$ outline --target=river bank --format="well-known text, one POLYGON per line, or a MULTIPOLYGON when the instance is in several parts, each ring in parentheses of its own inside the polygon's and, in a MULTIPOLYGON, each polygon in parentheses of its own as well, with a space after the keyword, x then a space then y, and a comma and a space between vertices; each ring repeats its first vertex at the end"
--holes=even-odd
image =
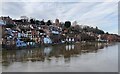
MULTIPOLYGON (((66 45, 73 44, 83 44, 81 45, 87 44, 91 44, 100 43, 104 43, 109 44, 110 43, 114 43, 116 42, 111 42, 101 41, 97 41, 87 42, 89 41, 85 42, 87 41, 84 41, 80 42, 68 42, 62 43, 48 44, 38 44, 32 45, 22 46, 24 47, 20 46, 22 47, 17 47, 14 45, 10 45, 5 47, 7 48, 2 48, 3 51, 4 50, 16 50, 27 49, 31 49, 43 47, 54 46, 60 46, 66 44, 66 45)), ((2 45, 0 46, 2 47, 2 45)))

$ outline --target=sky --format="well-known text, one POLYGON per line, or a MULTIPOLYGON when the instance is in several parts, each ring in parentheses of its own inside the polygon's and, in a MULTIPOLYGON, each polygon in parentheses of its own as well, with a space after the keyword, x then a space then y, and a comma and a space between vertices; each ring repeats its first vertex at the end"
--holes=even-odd
POLYGON ((67 21, 69 21, 67 20, 74 22, 72 21, 76 21, 81 25, 88 25, 94 27, 98 26, 98 27, 106 32, 118 34, 118 1, 120 0, 102 0, 98 2, 97 0, 91 0, 91 3, 90 0, 76 0, 72 1, 72 0, 67 1, 63 0, 45 0, 47 1, 39 0, 29 0, 29 3, 28 0, 24 1, 25 0, 20 0, 18 1, 14 0, 8 1, 10 0, 5 0, 2 2, 2 6, 0 6, 1 10, 2 8, 2 12, 1 16, 9 16, 13 18, 18 19, 21 17, 19 16, 26 16, 34 18, 41 20, 43 19, 47 20, 49 19, 54 21, 57 17, 61 22, 67 21))

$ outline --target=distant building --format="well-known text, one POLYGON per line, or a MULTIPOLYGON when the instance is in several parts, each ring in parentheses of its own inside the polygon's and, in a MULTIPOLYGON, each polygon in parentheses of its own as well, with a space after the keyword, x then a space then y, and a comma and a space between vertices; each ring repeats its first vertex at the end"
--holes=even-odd
POLYGON ((77 22, 78 21, 74 21, 72 24, 72 26, 78 25, 77 22))

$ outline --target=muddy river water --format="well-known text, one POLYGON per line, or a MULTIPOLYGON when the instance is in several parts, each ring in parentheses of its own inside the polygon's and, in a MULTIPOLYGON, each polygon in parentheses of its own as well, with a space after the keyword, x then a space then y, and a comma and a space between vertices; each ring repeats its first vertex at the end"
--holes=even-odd
POLYGON ((35 48, 36 49, 31 49, 13 50, 3 50, 2 53, 2 71, 5 72, 118 72, 118 45, 120 45, 120 43, 77 43, 75 44, 63 44, 51 46, 35 48))

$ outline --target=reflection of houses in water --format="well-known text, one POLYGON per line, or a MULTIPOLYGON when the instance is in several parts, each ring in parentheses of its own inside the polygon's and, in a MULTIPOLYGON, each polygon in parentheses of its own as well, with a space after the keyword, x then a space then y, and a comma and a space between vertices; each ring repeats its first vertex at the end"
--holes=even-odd
POLYGON ((71 50, 75 48, 75 45, 67 45, 65 46, 66 50, 71 50))
POLYGON ((100 49, 104 48, 104 44, 102 43, 98 43, 98 49, 100 49))
POLYGON ((55 45, 57 46, 46 47, 42 47, 38 49, 21 50, 17 50, 4 52, 2 52, 6 54, 2 56, 3 58, 1 59, 9 62, 11 63, 12 62, 20 61, 18 62, 27 61, 45 61, 46 59, 47 58, 57 56, 57 58, 62 57, 60 56, 61 54, 64 58, 64 61, 67 62, 69 62, 71 57, 76 57, 77 55, 81 55, 83 52, 83 54, 86 53, 96 53, 99 48, 100 50, 101 46, 102 48, 106 45, 102 43, 97 43, 99 44, 95 43, 97 44, 88 44, 84 45, 80 44, 75 44, 63 45, 59 46, 55 45))
POLYGON ((44 49, 44 53, 47 57, 49 55, 52 50, 52 47, 45 47, 44 49))
MULTIPOLYGON (((20 62, 24 59, 26 52, 25 50, 19 50, 21 51, 17 50, 19 51, 8 51, 7 50, 6 55, 2 56, 2 61, 3 61, 10 63, 16 61, 16 62, 20 62)), ((4 53, 3 51, 2 53, 4 53)))
POLYGON ((70 56, 69 58, 65 58, 65 60, 64 60, 66 63, 70 63, 70 56))
POLYGON ((98 43, 98 48, 100 48, 102 44, 100 43, 98 43))

